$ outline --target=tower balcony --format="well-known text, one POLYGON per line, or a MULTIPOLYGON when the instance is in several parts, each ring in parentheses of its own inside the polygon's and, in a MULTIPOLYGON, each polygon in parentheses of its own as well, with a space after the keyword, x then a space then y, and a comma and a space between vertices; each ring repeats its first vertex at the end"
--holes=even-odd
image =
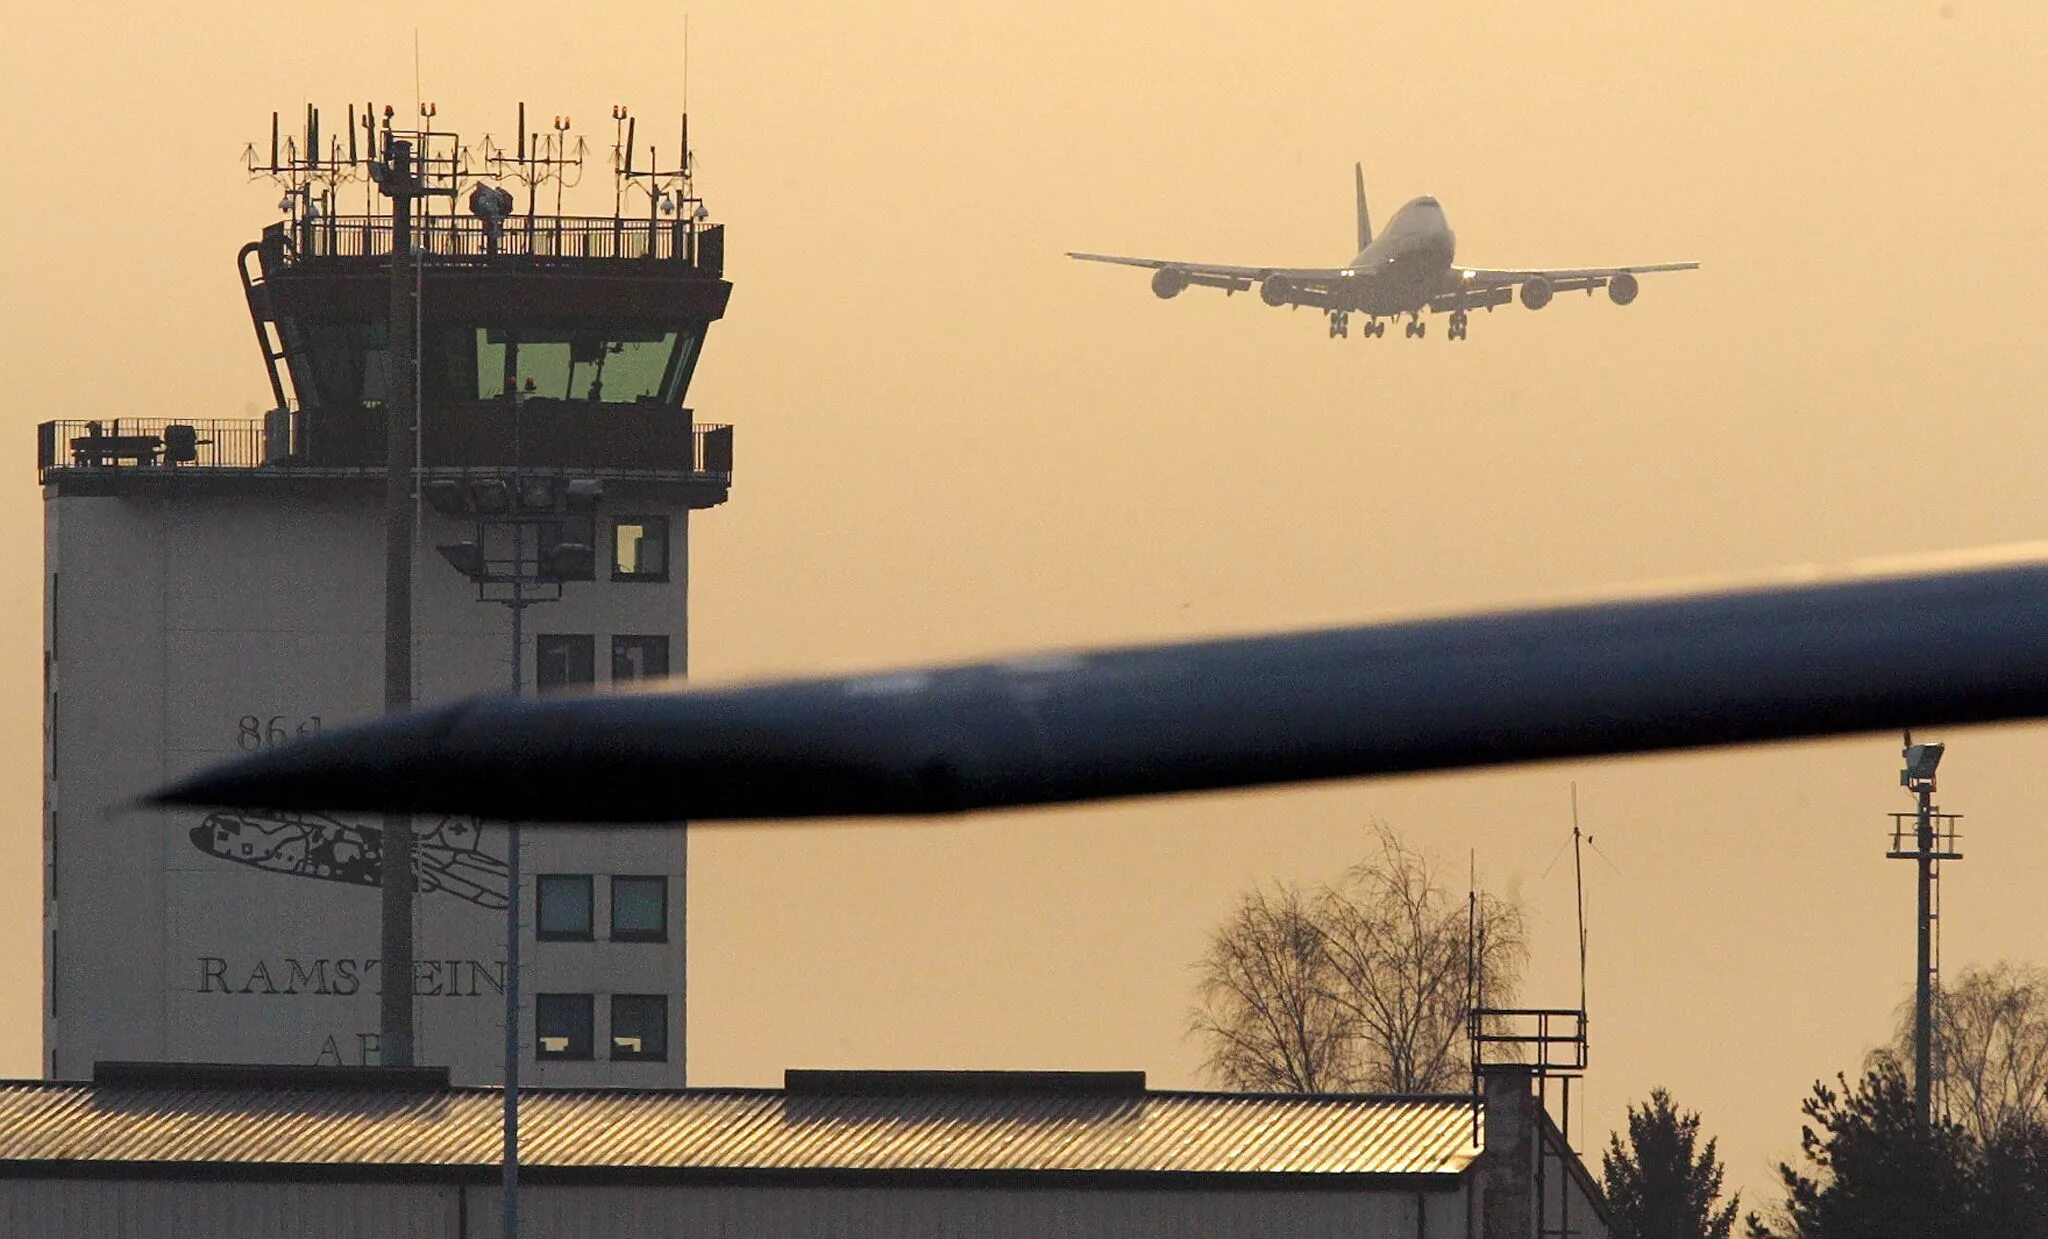
MULTIPOLYGON (((380 484, 386 473, 386 419, 381 408, 278 410, 261 419, 178 421, 159 419, 59 420, 38 425, 38 480, 67 494, 135 494, 170 488, 238 489, 321 484, 380 484)), ((428 409, 416 438, 419 471, 426 477, 511 470, 609 479, 661 490, 698 509, 722 503, 728 496, 733 466, 732 426, 693 424, 686 409, 533 399, 513 403, 501 400, 428 409)))

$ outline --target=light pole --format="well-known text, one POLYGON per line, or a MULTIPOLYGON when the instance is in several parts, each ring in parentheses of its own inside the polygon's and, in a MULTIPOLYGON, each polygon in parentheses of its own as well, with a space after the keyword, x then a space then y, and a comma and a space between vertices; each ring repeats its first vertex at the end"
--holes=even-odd
MULTIPOLYGON (((391 203, 390 287, 387 332, 391 379, 387 396, 386 474, 385 703, 386 713, 402 713, 412 705, 412 544, 414 533, 412 442, 416 417, 415 290, 411 230, 413 203, 427 191, 414 173, 412 142, 391 136, 387 124, 384 160, 371 166, 374 178, 391 203)), ((383 982, 380 1001, 379 1062, 391 1066, 412 1067, 414 1039, 412 1006, 414 873, 412 820, 410 814, 387 812, 382 817, 380 954, 383 982)))
MULTIPOLYGON (((526 394, 509 377, 516 366, 516 342, 507 341, 507 399, 513 414, 513 464, 509 474, 465 480, 437 479, 426 484, 425 495, 438 513, 474 518, 473 539, 436 546, 443 558, 478 585, 478 598, 510 608, 512 694, 517 698, 524 690, 524 609, 560 599, 563 582, 594 577, 595 510, 603 495, 594 479, 562 480, 551 474, 527 475, 523 465, 522 422, 526 394), (589 539, 575 540, 574 525, 589 520, 589 539), (509 553, 493 553, 509 542, 509 553)), ((521 826, 517 820, 506 821, 508 894, 505 923, 503 1142, 502 1173, 505 1239, 517 1239, 518 1219, 520 1030, 521 902, 521 826)))
POLYGON ((1913 1035, 1915 1120, 1921 1134, 1931 1131, 1935 1069, 1933 1046, 1934 997, 1939 974, 1939 862, 1946 859, 1960 859, 1955 824, 1959 815, 1939 813, 1933 802, 1937 770, 1946 747, 1941 743, 1913 743, 1910 731, 1905 735, 1900 785, 1915 797, 1916 807, 1912 813, 1895 813, 1891 858, 1916 862, 1916 966, 1913 1035))

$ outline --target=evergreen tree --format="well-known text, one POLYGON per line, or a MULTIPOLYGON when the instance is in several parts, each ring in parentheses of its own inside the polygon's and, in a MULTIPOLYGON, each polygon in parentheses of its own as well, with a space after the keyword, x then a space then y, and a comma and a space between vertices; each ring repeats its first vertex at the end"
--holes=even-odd
POLYGON ((1667 1090, 1656 1087, 1643 1107, 1629 1106, 1627 1144, 1615 1133, 1603 1158, 1603 1173, 1614 1239, 1728 1239, 1737 1214, 1739 1195, 1723 1205, 1718 1203, 1724 1175, 1712 1138, 1699 1147, 1699 1113, 1677 1111, 1667 1090))
POLYGON ((1917 1125, 1912 1087, 1895 1058, 1882 1054, 1855 1087, 1838 1075, 1839 1089, 1817 1082, 1801 1109, 1809 1121, 1802 1128, 1801 1151, 1806 1170, 1780 1163, 1778 1171, 1787 1198, 1770 1224, 1751 1213, 1748 1226, 1753 1239, 1977 1239, 1987 1203, 1979 1183, 1975 1145, 1960 1127, 1943 1121, 1924 1134, 1917 1125))

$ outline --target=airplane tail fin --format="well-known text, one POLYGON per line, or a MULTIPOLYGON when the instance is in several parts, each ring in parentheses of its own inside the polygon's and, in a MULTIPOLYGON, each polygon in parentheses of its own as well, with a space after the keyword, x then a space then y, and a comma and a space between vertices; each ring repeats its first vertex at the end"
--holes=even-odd
POLYGON ((1370 245, 1372 238, 1372 232, 1362 171, 1362 163, 1355 164, 1357 245, 1360 252, 1370 245))

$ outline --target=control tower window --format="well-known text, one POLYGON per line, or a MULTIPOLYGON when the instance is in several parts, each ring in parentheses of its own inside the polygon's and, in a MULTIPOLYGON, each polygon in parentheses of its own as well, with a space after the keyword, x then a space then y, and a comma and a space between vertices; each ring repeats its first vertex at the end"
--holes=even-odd
POLYGON ((293 377, 302 401, 312 404, 382 406, 389 396, 390 370, 386 321, 379 319, 361 322, 317 323, 304 328, 305 356, 295 363, 293 377), (301 373, 310 363, 310 374, 301 373))
POLYGON ((593 1056, 593 1032, 594 996, 590 994, 543 994, 536 995, 535 1006, 536 1058, 543 1060, 590 1060, 593 1056))
POLYGON ((611 1057, 615 1060, 666 1061, 667 1056, 666 1036, 667 1026, 667 996, 619 994, 611 998, 611 1057))
POLYGON ((540 874, 536 884, 536 937, 540 940, 565 941, 590 941, 593 937, 593 879, 590 875, 564 874, 540 874))
POLYGON ((535 637, 536 687, 543 692, 574 686, 594 683, 595 657, 595 637, 587 634, 543 634, 535 637))
POLYGON ((622 681, 661 677, 669 674, 669 649, 667 636, 633 636, 622 635, 612 637, 612 680, 622 681))
POLYGON ((501 395, 509 376, 522 391, 530 380, 532 396, 568 401, 625 404, 648 402, 677 404, 696 341, 692 335, 678 348, 678 332, 653 329, 619 328, 597 331, 569 331, 536 327, 479 327, 475 333, 476 398, 487 399, 501 395))
POLYGON ((617 942, 666 942, 668 938, 667 915, 667 877, 660 875, 617 875, 611 880, 611 940, 617 942))
POLYGON ((662 582, 668 580, 668 519, 664 516, 620 516, 613 519, 613 536, 614 554, 612 580, 617 581, 662 582))

